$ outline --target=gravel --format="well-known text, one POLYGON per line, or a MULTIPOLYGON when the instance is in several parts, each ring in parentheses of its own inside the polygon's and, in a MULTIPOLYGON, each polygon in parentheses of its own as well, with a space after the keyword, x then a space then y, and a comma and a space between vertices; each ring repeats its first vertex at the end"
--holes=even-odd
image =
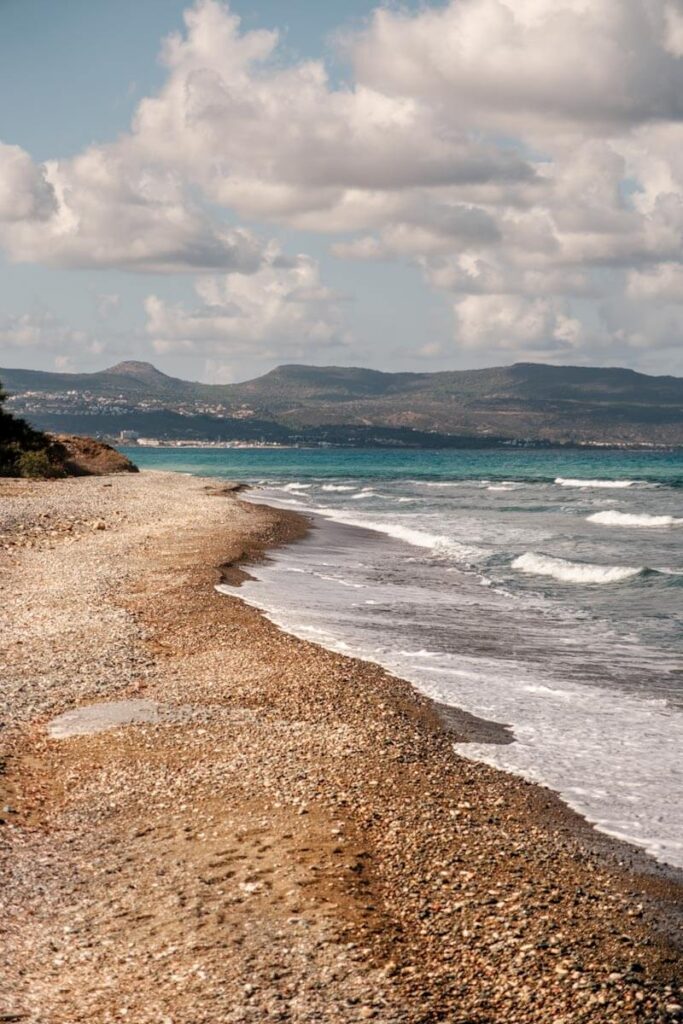
POLYGON ((377 667, 349 659, 284 634, 237 598, 215 593, 220 568, 302 533, 298 517, 246 503, 193 477, 145 472, 131 477, 0 484, 0 554, 4 708, 0 890, 3 930, 0 1020, 156 1024, 285 1021, 487 1024, 674 1021, 682 1019, 676 948, 656 930, 663 906, 681 894, 673 881, 605 864, 564 820, 546 790, 457 756, 431 704, 377 667), (77 710, 123 702, 157 710, 151 721, 128 720, 104 731, 54 739, 48 722, 77 710))

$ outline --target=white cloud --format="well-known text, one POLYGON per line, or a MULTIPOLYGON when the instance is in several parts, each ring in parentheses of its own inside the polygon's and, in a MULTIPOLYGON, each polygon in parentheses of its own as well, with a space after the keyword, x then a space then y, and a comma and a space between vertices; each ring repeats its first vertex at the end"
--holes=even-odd
POLYGON ((529 180, 533 173, 516 152, 448 128, 430 106, 409 95, 395 96, 361 84, 346 88, 332 88, 322 62, 312 60, 284 67, 277 56, 277 32, 241 32, 239 19, 213 0, 201 0, 185 15, 187 35, 169 39, 163 54, 169 77, 159 95, 141 102, 134 123, 134 140, 143 153, 176 165, 182 159, 187 173, 215 200, 248 215, 293 219, 318 212, 321 227, 326 215, 348 200, 347 192, 369 192, 485 182, 529 180))
POLYGON ((583 331, 580 321, 569 315, 563 303, 555 299, 532 299, 516 295, 469 295, 454 304, 458 323, 458 336, 461 344, 468 348, 517 352, 529 357, 564 358, 581 346, 583 331))
POLYGON ((667 51, 675 57, 683 57, 683 10, 680 5, 680 0, 669 0, 664 6, 664 44, 667 51))
POLYGON ((29 155, 18 146, 0 143, 0 224, 25 221, 32 222, 41 222, 52 216, 56 208, 56 198, 43 170, 34 165, 29 155))
POLYGON ((528 297, 555 295, 596 296, 596 289, 589 276, 583 270, 554 266, 550 263, 542 268, 519 266, 514 267, 497 253, 492 252, 482 256, 466 253, 458 257, 424 260, 423 265, 427 281, 436 289, 455 294, 486 295, 524 295, 528 297))
POLYGON ((280 49, 277 31, 245 31, 226 3, 199 0, 185 13, 185 31, 166 40, 161 56, 167 73, 159 92, 140 101, 129 133, 109 145, 92 147, 71 159, 35 165, 19 147, 0 147, 0 238, 11 258, 71 267, 124 267, 133 271, 201 272, 197 310, 148 299, 148 327, 160 350, 219 351, 224 344, 280 351, 340 337, 340 317, 333 298, 319 283, 316 265, 302 257, 290 269, 276 263, 272 249, 245 228, 231 226, 236 217, 329 234, 337 258, 410 262, 454 307, 455 343, 471 350, 536 351, 539 357, 642 354, 649 331, 652 346, 670 350, 676 315, 655 316, 654 304, 682 302, 678 277, 683 245, 683 12, 679 0, 449 0, 410 12, 380 6, 363 29, 343 42, 353 74, 347 83, 335 84, 320 60, 294 61, 280 49), (294 278, 305 269, 316 281, 305 301, 294 278))
POLYGON ((366 86, 394 95, 421 97, 445 107, 451 100, 450 117, 500 126, 508 121, 517 129, 521 121, 526 131, 545 122, 547 130, 589 130, 597 124, 620 131, 624 126, 654 120, 683 119, 683 67, 676 57, 681 14, 675 3, 646 0, 452 0, 441 7, 428 7, 416 15, 379 8, 366 32, 350 46, 358 79, 366 86))
POLYGON ((301 357, 315 355, 319 349, 345 343, 339 298, 321 283, 317 263, 303 255, 293 260, 284 259, 278 249, 272 245, 262 268, 250 276, 233 273, 200 278, 195 286, 201 304, 189 310, 180 305, 170 305, 152 294, 146 299, 147 331, 158 353, 181 352, 228 358, 243 354, 256 358, 301 357))
POLYGON ((12 259, 19 262, 35 262, 64 267, 117 267, 150 272, 183 272, 217 268, 233 269, 248 273, 259 267, 262 247, 250 231, 225 226, 208 216, 198 205, 190 201, 180 176, 171 169, 143 164, 125 142, 108 147, 93 147, 71 161, 49 161, 39 169, 19 147, 0 147, 0 239, 12 259))

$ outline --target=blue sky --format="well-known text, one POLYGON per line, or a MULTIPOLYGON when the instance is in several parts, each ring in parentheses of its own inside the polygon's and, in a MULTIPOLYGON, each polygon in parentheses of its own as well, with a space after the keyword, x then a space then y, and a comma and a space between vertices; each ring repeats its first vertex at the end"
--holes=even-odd
POLYGON ((500 0, 494 17, 490 0, 401 5, 373 18, 373 4, 356 0, 339 3, 198 0, 187 25, 182 15, 193 5, 175 0, 4 0, 0 8, 0 246, 0 365, 94 370, 123 358, 149 358, 168 372, 199 379, 240 379, 284 361, 360 364, 391 369, 436 369, 500 364, 522 359, 571 363, 624 364, 655 372, 681 372, 683 188, 675 131, 679 129, 683 27, 670 0, 625 0, 620 12, 608 1, 500 0), (159 61, 162 40, 180 32, 182 54, 170 66, 159 61), (131 134, 137 109, 156 96, 158 111, 131 134), (262 44, 259 29, 279 29, 279 43, 262 44), (326 68, 327 80, 309 78, 310 60, 326 68), (582 64, 593 48, 600 67, 582 64))
MULTIPOLYGON (((117 4, 94 0, 3 0, 0 49, 1 140, 23 146, 37 161, 69 157, 90 145, 110 140, 127 129, 139 98, 158 89, 165 77, 157 59, 162 37, 183 27, 182 13, 189 4, 175 0, 117 0, 117 4)), ((65 271, 13 264, 4 258, 0 278, 0 309, 8 313, 53 311, 66 322, 97 332, 97 296, 110 291, 123 296, 108 359, 85 355, 73 365, 90 369, 137 354, 134 333, 144 326, 142 301, 150 288, 173 299, 191 295, 191 281, 148 275, 142 279, 120 271, 65 271)), ((432 301, 414 270, 341 266, 328 258, 329 243, 314 236, 300 241, 326 265, 327 276, 337 288, 354 297, 347 305, 349 317, 360 335, 392 337, 397 359, 402 365, 416 338, 446 329, 444 310, 432 301)), ((365 18, 375 5, 364 0, 324 4, 305 0, 231 3, 231 8, 241 16, 245 28, 276 27, 283 32, 286 49, 296 57, 324 56, 335 67, 334 33, 365 18)), ((0 350, 3 365, 52 368, 52 358, 39 351, 0 350)), ((154 358, 170 372, 195 376, 204 369, 194 356, 154 358)), ((384 347, 375 356, 368 350, 367 362, 381 367, 385 363, 384 347)))
MULTIPOLYGON (((156 59, 163 35, 182 30, 186 0, 61 0, 2 0, 0 11, 1 36, 0 87, 2 98, 2 138, 25 147, 37 160, 69 156, 90 143, 106 141, 128 127, 137 99, 161 86, 164 75, 156 59)), ((374 5, 366 0, 321 3, 310 0, 263 0, 259 2, 234 1, 230 7, 241 16, 245 28, 278 27, 285 35, 285 45, 295 57, 336 56, 327 38, 366 17, 374 5)))

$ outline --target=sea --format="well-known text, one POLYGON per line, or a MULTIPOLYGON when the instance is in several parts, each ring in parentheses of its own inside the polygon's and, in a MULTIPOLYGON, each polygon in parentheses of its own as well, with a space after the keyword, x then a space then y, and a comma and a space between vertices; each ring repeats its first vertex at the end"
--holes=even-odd
POLYGON ((435 700, 507 727, 509 743, 458 743, 461 754, 546 785, 604 832, 640 846, 662 862, 683 866, 683 451, 552 450, 509 447, 488 450, 304 449, 126 449, 141 468, 162 469, 249 482, 246 499, 305 512, 314 526, 305 540, 278 550, 250 570, 254 578, 242 584, 238 594, 287 631, 336 651, 379 663, 435 700))

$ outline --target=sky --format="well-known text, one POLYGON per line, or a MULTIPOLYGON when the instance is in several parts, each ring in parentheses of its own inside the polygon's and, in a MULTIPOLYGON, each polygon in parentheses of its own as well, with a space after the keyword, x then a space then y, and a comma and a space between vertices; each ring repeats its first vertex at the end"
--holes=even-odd
POLYGON ((530 361, 574 365, 621 365, 652 373, 683 374, 683 0, 443 0, 378 6, 365 0, 194 0, 59 0, 0 0, 0 366, 93 371, 126 359, 146 359, 173 376, 219 382, 247 379, 287 361, 427 372, 530 361))

